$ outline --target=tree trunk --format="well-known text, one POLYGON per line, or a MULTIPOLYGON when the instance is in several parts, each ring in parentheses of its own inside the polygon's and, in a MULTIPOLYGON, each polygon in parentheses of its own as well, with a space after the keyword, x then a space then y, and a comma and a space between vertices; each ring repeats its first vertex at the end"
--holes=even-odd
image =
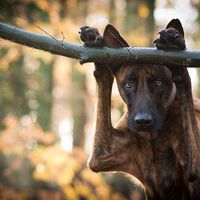
POLYGON ((80 71, 79 70, 75 62, 73 62, 71 70, 71 82, 70 91, 71 89, 70 96, 70 102, 72 114, 73 122, 73 147, 82 147, 83 149, 85 137, 85 126, 87 119, 86 108, 85 101, 85 97, 87 94, 86 83, 86 79, 85 74, 84 74, 80 71))

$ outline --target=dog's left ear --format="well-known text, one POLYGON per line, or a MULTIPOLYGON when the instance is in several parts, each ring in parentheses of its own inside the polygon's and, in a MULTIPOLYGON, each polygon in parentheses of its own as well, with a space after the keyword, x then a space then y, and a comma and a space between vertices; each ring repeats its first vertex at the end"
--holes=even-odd
POLYGON ((177 30, 178 32, 179 30, 179 32, 183 37, 184 39, 184 31, 181 23, 179 19, 173 19, 167 24, 166 29, 173 28, 177 30))
POLYGON ((103 36, 105 45, 112 48, 116 48, 129 47, 128 43, 124 40, 118 31, 110 24, 108 24, 105 29, 104 32, 103 36))

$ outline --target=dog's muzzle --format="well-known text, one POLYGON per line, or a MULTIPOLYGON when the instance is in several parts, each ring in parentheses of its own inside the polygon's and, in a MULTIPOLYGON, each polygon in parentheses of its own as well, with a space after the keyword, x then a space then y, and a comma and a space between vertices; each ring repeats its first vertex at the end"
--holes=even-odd
POLYGON ((139 131, 147 131, 152 129, 153 127, 153 118, 151 114, 147 113, 137 113, 134 117, 133 121, 134 125, 138 132, 139 131))

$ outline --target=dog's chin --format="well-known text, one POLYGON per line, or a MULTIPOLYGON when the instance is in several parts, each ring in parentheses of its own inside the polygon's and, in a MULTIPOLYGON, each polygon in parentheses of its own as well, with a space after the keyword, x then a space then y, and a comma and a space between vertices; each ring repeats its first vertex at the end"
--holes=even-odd
POLYGON ((137 134, 142 137, 148 140, 156 139, 158 135, 158 132, 156 131, 147 132, 143 131, 139 131, 137 134))
POLYGON ((157 138, 158 131, 156 131, 156 129, 152 127, 153 128, 136 129, 138 128, 133 127, 129 127, 129 128, 133 134, 135 134, 144 138, 148 140, 151 140, 157 138))
POLYGON ((131 124, 132 125, 128 124, 128 128, 132 131, 131 132, 138 134, 140 132, 144 132, 148 133, 156 130, 155 129, 153 126, 146 128, 143 127, 139 128, 138 128, 131 124))

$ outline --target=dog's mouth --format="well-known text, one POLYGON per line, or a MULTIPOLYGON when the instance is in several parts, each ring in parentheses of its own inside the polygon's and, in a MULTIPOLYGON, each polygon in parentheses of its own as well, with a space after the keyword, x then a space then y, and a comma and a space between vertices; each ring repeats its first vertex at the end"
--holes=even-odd
POLYGON ((128 127, 132 133, 143 138, 147 140, 152 140, 157 138, 158 134, 158 129, 157 129, 153 127, 144 128, 138 129, 132 125, 129 126, 128 124, 128 127))
POLYGON ((145 134, 149 134, 149 133, 154 131, 156 130, 152 127, 148 127, 144 128, 146 127, 140 128, 134 127, 134 125, 130 125, 132 126, 128 126, 128 127, 131 131, 132 132, 136 134, 140 134, 141 133, 145 134))

